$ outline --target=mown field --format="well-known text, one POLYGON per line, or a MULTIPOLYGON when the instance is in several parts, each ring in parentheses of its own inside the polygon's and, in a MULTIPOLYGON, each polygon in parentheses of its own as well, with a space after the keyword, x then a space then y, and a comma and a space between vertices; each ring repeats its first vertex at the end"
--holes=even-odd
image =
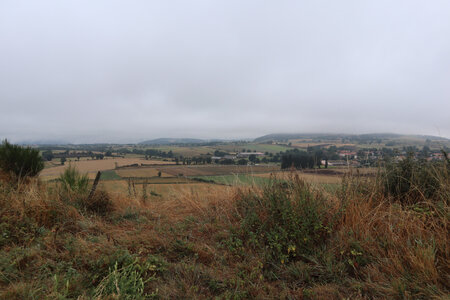
POLYGON ((181 174, 184 176, 206 176, 219 175, 246 174, 274 172, 279 171, 280 167, 276 165, 257 165, 253 166, 223 165, 206 165, 202 166, 166 166, 158 167, 158 169, 165 173, 177 176, 181 174))
MULTIPOLYGON (((161 169, 159 168, 145 167, 141 167, 143 168, 127 168, 116 170, 115 171, 116 174, 122 177, 156 177, 158 176, 161 169)), ((173 177, 174 175, 164 172, 161 171, 161 177, 173 177)))
POLYGON ((226 175, 246 174, 250 175, 263 174, 268 174, 280 172, 279 166, 273 165, 243 166, 238 166, 234 165, 230 166, 218 165, 190 165, 192 166, 174 165, 170 166, 166 165, 150 167, 147 166, 143 167, 135 167, 113 170, 115 174, 123 178, 146 178, 150 180, 153 180, 160 175, 160 177, 192 177, 226 175))
POLYGON ((136 164, 173 164, 173 162, 162 161, 158 160, 146 160, 142 158, 106 158, 101 160, 84 160, 67 162, 63 165, 59 165, 47 168, 46 168, 41 172, 40 176, 46 179, 53 179, 58 177, 67 168, 71 165, 81 172, 89 174, 90 178, 94 178, 97 171, 101 171, 114 169, 118 167, 136 164))

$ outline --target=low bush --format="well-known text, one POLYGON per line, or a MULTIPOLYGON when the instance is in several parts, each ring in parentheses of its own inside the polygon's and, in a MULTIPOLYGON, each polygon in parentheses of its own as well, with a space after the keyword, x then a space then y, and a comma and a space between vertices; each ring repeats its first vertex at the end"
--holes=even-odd
POLYGON ((313 253, 319 245, 324 243, 329 232, 327 221, 325 199, 320 193, 312 190, 309 185, 296 177, 290 185, 285 182, 272 181, 261 193, 253 193, 241 194, 237 203, 240 219, 239 235, 246 245, 262 253, 266 263, 271 264, 284 264, 301 256, 313 253))
POLYGON ((399 162, 388 162, 383 173, 384 189, 386 195, 390 196, 404 204, 412 204, 429 199, 436 200, 443 200, 447 201, 450 197, 450 165, 447 160, 440 162, 430 162, 423 160, 415 160, 412 155, 408 155, 405 159, 399 162))
POLYGON ((61 196, 64 200, 72 202, 79 209, 102 216, 104 216, 113 211, 113 203, 109 194, 105 191, 100 190, 95 192, 91 197, 88 196, 89 188, 89 179, 87 174, 81 174, 74 166, 69 166, 60 176, 59 180, 61 191, 61 196))
POLYGON ((110 196, 107 192, 100 190, 94 193, 91 198, 86 197, 86 198, 81 198, 80 203, 85 210, 92 213, 102 216, 104 216, 113 211, 114 209, 112 200, 110 196))
POLYGON ((96 288, 95 293, 95 297, 99 298, 103 298, 107 296, 117 297, 119 299, 146 299, 156 297, 157 295, 156 291, 148 292, 146 288, 147 283, 155 280, 158 273, 163 272, 166 267, 166 262, 158 257, 150 256, 143 262, 137 258, 129 255, 129 257, 133 257, 133 260, 124 262, 116 261, 113 267, 109 269, 109 273, 103 278, 96 288))

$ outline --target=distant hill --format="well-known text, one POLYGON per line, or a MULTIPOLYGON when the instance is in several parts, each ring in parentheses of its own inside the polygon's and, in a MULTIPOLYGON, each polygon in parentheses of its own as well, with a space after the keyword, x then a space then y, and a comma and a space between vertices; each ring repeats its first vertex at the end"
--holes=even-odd
POLYGON ((257 143, 262 143, 272 141, 282 141, 296 139, 320 138, 327 139, 334 139, 346 136, 348 136, 349 135, 337 134, 317 134, 297 133, 278 133, 274 134, 270 134, 259 137, 253 140, 257 143))
POLYGON ((160 138, 156 139, 144 141, 138 144, 145 145, 162 145, 181 144, 199 144, 208 142, 208 141, 200 139, 184 138, 160 138))
POLYGON ((314 134, 310 133, 280 133, 276 134, 270 134, 259 137, 253 140, 257 143, 262 143, 272 141, 283 141, 297 139, 313 139, 332 140, 339 139, 343 138, 353 140, 381 139, 383 140, 402 139, 414 139, 426 141, 427 139, 437 141, 450 141, 449 139, 442 137, 433 136, 425 135, 409 135, 390 133, 384 133, 362 134, 357 135, 353 134, 334 134, 318 133, 314 134))

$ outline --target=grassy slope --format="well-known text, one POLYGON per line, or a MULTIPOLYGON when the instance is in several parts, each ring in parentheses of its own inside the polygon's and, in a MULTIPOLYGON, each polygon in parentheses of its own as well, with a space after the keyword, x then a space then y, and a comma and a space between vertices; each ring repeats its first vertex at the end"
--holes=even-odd
POLYGON ((350 178, 333 194, 324 196, 298 179, 292 178, 292 184, 275 184, 266 190, 202 185, 204 190, 189 188, 177 190, 168 197, 151 196, 147 198, 115 196, 111 199, 113 209, 103 216, 81 208, 77 194, 65 196, 56 188, 35 181, 14 191, 5 183, 0 184, 0 299, 56 298, 60 299, 114 298, 138 297, 185 298, 218 298, 363 299, 371 298, 426 299, 444 299, 449 295, 448 275, 448 197, 449 177, 442 178, 443 197, 440 202, 422 199, 418 205, 401 205, 384 197, 381 183, 365 178, 350 178))

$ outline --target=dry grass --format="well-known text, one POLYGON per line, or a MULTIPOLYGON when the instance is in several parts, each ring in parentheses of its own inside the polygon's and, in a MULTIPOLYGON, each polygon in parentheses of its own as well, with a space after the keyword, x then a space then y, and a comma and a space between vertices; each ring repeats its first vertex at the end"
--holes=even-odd
POLYGON ((363 168, 359 169, 337 168, 332 169, 318 169, 301 171, 299 170, 282 171, 258 174, 254 174, 255 177, 259 177, 268 178, 273 177, 284 180, 289 180, 293 176, 297 175, 298 177, 311 184, 318 185, 333 185, 340 184, 344 176, 374 176, 377 174, 378 170, 377 168, 363 168))
POLYGON ((290 172, 265 173, 261 174, 255 174, 254 176, 258 177, 269 178, 275 176, 276 178, 286 180, 291 178, 293 174, 297 175, 302 179, 309 183, 316 184, 337 184, 341 183, 343 175, 326 175, 310 173, 306 173, 299 171, 295 171, 294 173, 290 172))
MULTIPOLYGON (((229 186, 218 185, 206 183, 167 183, 163 184, 159 183, 153 183, 149 179, 147 187, 148 193, 154 192, 161 196, 152 198, 158 199, 169 200, 172 198, 177 197, 180 193, 183 194, 187 191, 191 191, 196 192, 202 194, 206 194, 213 193, 218 190, 226 190, 229 186)), ((113 194, 124 196, 128 196, 128 182, 125 180, 112 180, 110 181, 100 181, 99 186, 103 189, 113 194)), ((138 182, 135 182, 135 188, 138 195, 142 195, 142 181, 138 182)))
POLYGON ((443 291, 449 288, 448 281, 450 268, 448 234, 448 201, 443 210, 431 202, 427 201, 421 204, 430 208, 425 212, 420 212, 392 203, 381 193, 377 184, 369 184, 365 183, 351 188, 343 195, 345 202, 345 211, 341 216, 336 234, 333 243, 336 249, 346 254, 356 251, 368 260, 367 264, 354 266, 356 275, 361 279, 362 289, 373 297, 402 298, 430 298, 442 299, 447 295, 443 291), (362 186, 370 190, 365 193, 355 192, 362 186))
POLYGON ((236 190, 233 187, 198 183, 200 184, 178 185, 174 185, 165 187, 159 186, 155 186, 155 191, 163 196, 149 203, 147 207, 152 211, 157 212, 171 222, 178 222, 189 216, 204 217, 210 214, 212 207, 218 208, 222 212, 230 213, 224 208, 233 201, 236 190))
MULTIPOLYGON (((0 240, 0 299, 56 298, 91 299, 104 278, 110 276, 115 264, 119 264, 118 271, 123 270, 132 262, 151 269, 152 280, 144 284, 144 294, 156 293, 163 299, 183 298, 288 299, 447 299, 450 290, 449 281, 448 202, 436 203, 426 200, 420 203, 420 210, 393 202, 382 193, 380 184, 374 178, 350 177, 345 180, 336 194, 327 196, 325 204, 327 211, 324 222, 329 232, 309 255, 292 256, 288 264, 265 265, 263 254, 255 250, 252 239, 244 239, 239 233, 244 215, 240 215, 237 204, 248 195, 260 196, 264 193, 257 187, 232 187, 204 184, 148 185, 148 192, 153 191, 161 195, 143 199, 141 194, 131 198, 111 190, 121 185, 127 190, 126 181, 104 181, 99 188, 108 191, 113 205, 111 213, 104 216, 87 213, 59 194, 57 185, 33 181, 14 190, 0 181, 0 225, 2 229, 0 240)), ((277 193, 292 193, 297 186, 280 184, 277 193)), ((104 294, 105 299, 126 298, 128 292, 123 288, 117 295, 104 294)), ((132 283, 133 277, 127 273, 119 273, 132 283)), ((315 174, 298 174, 307 178, 315 174)), ((131 289, 135 297, 139 291, 131 289)))

